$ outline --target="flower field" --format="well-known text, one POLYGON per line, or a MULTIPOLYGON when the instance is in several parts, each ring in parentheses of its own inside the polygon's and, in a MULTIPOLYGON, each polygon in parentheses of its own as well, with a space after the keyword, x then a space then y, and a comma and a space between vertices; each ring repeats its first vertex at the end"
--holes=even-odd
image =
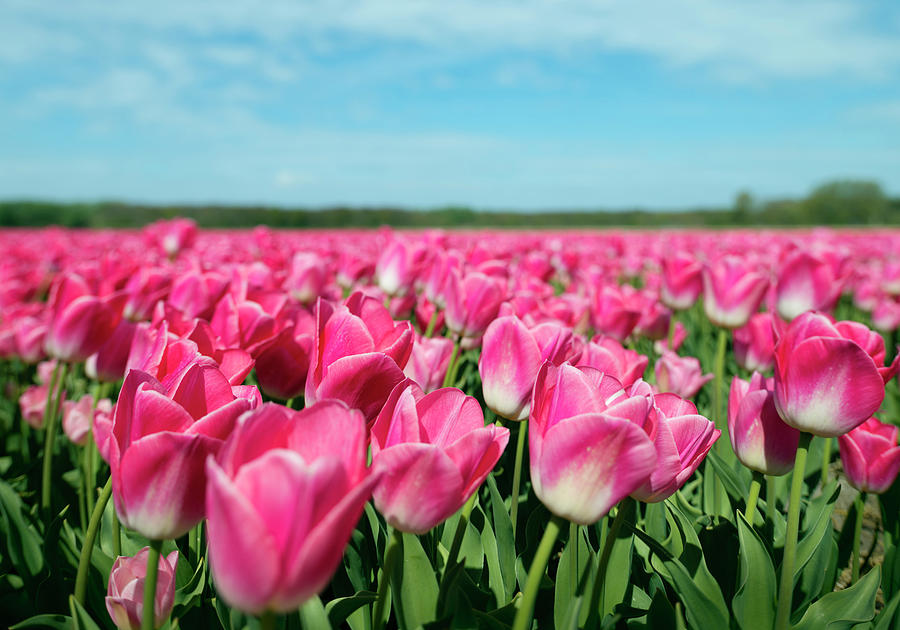
POLYGON ((21 230, 0 231, 0 473, 0 625, 16 628, 353 628, 515 628, 889 629, 900 627, 900 448, 897 335, 900 318, 900 230, 540 232, 492 231, 204 231, 178 218, 135 231, 21 230))

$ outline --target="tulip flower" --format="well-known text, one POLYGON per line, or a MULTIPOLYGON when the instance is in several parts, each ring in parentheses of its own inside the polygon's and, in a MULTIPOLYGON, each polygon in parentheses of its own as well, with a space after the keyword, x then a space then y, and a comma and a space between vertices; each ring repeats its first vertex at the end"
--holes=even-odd
MULTIPOLYGON (((50 384, 42 384, 30 386, 20 395, 19 400, 20 411, 24 420, 34 429, 43 429, 46 408, 50 394, 50 384)), ((61 392, 61 396, 65 397, 65 392, 61 392)))
MULTIPOLYGON (((142 621, 144 585, 150 548, 145 547, 133 557, 123 556, 117 557, 110 572, 107 594, 105 600, 107 609, 113 622, 119 630, 140 630, 142 621)), ((174 603, 176 581, 175 576, 179 555, 177 549, 166 556, 160 554, 154 610, 155 627, 159 628, 171 613, 174 603)))
POLYGON ((862 492, 881 494, 887 491, 894 482, 900 470, 900 446, 898 446, 898 427, 880 422, 877 418, 872 417, 838 439, 839 449, 845 475, 852 486, 862 492))
POLYGON ((879 409, 884 397, 884 383, 896 374, 898 364, 897 359, 888 368, 882 365, 885 355, 883 338, 862 325, 854 322, 833 322, 825 315, 807 312, 793 320, 775 347, 775 403, 779 414, 786 423, 802 431, 825 437, 834 437, 848 432, 872 416, 879 409))
POLYGON ((260 389, 268 395, 285 401, 303 394, 308 374, 310 354, 313 342, 311 334, 295 334, 295 327, 292 323, 259 349, 255 363, 256 374, 260 389))
POLYGON ((125 300, 124 294, 114 294, 103 297, 94 295, 84 280, 73 274, 68 274, 55 284, 49 300, 48 307, 51 313, 51 320, 45 340, 45 349, 50 356, 68 362, 80 362, 98 350, 114 332, 121 318, 121 310, 125 300))
POLYGON ((642 311, 635 302, 637 300, 630 299, 623 289, 615 285, 605 285, 597 293, 594 300, 593 321, 596 330, 621 342, 629 336, 641 318, 642 311))
POLYGON ((240 415, 259 403, 259 395, 255 388, 232 387, 211 359, 200 357, 166 378, 165 385, 146 372, 131 369, 123 384, 111 423, 96 418, 95 434, 100 454, 110 463, 113 495, 118 516, 123 524, 154 540, 175 538, 184 534, 204 517, 205 463, 207 455, 217 453, 240 415))
POLYGON ((316 315, 317 319, 316 332, 305 391, 305 402, 308 407, 321 399, 332 398, 344 401, 352 408, 360 409, 367 421, 373 419, 381 409, 395 385, 404 380, 402 369, 407 365, 412 348, 414 333, 409 322, 395 322, 381 303, 377 300, 358 292, 349 297, 343 306, 334 308, 321 299, 317 304, 316 315))
POLYGON ((662 283, 660 293, 660 299, 665 305, 674 310, 686 310, 694 304, 703 288, 702 275, 702 264, 689 254, 681 253, 671 257, 662 258, 662 283))
POLYGON ((48 327, 46 321, 33 316, 26 316, 16 320, 13 332, 15 349, 15 353, 22 361, 32 364, 37 363, 46 356, 44 346, 48 327))
POLYGON ((539 368, 546 359, 557 365, 570 358, 573 351, 573 336, 571 330, 552 323, 544 323, 529 330, 516 316, 504 316, 493 321, 484 334, 482 351, 479 361, 479 373, 481 377, 485 404, 499 416, 519 422, 528 417, 531 393, 539 368))
POLYGON ((746 261, 733 256, 726 256, 703 267, 704 305, 705 313, 713 324, 726 328, 737 328, 746 324, 753 313, 757 311, 768 286, 768 279, 756 270, 746 261))
POLYGON ((566 363, 557 367, 546 361, 539 371, 533 392, 529 425, 530 469, 535 494, 552 513, 579 524, 590 524, 599 520, 619 501, 645 484, 657 463, 657 449, 643 428, 651 408, 649 397, 643 395, 629 396, 617 380, 591 368, 576 368, 566 363))
POLYGON ((425 533, 457 512, 481 484, 497 462, 509 440, 509 430, 493 424, 485 426, 483 412, 475 399, 454 388, 443 388, 426 395, 414 382, 406 381, 396 387, 371 428, 372 469, 382 475, 373 492, 374 505, 391 526, 401 531, 419 534, 425 533))
POLYGON ((298 252, 292 257, 290 274, 285 281, 285 287, 293 298, 303 304, 308 305, 314 304, 317 298, 322 294, 327 282, 327 267, 322 257, 316 254, 308 252, 298 252))
POLYGON ((649 358, 633 350, 627 349, 614 339, 603 335, 597 335, 585 346, 577 363, 579 367, 591 367, 617 379, 625 387, 629 387, 635 382, 642 377, 649 362, 649 358))
POLYGON ((664 338, 659 340, 654 343, 654 349, 656 353, 662 355, 665 350, 676 352, 681 346, 688 335, 688 331, 681 322, 675 322, 673 331, 671 329, 671 348, 669 338, 664 338))
POLYGON ((71 441, 78 445, 84 445, 92 428, 94 416, 99 413, 109 415, 112 411, 112 404, 110 400, 105 398, 98 401, 95 408, 93 396, 86 394, 76 402, 67 400, 62 402, 63 415, 62 424, 64 432, 71 441))
POLYGON ((104 343, 95 353, 88 357, 85 363, 85 372, 91 379, 107 382, 116 382, 124 377, 132 343, 138 328, 136 324, 123 319, 104 343))
POLYGON ((210 565, 217 592, 231 605, 255 615, 265 611, 290 612, 326 587, 339 563, 344 549, 378 478, 366 469, 366 428, 361 414, 338 401, 324 401, 298 412, 270 403, 243 417, 217 458, 210 457, 205 465, 209 481, 206 491, 206 504, 210 565))
POLYGON ((395 239, 385 248, 379 257, 375 269, 375 273, 379 288, 390 296, 405 295, 412 287, 424 264, 427 251, 422 244, 408 243, 400 239, 395 239))
POLYGON ((481 342, 481 338, 490 323, 495 319, 506 296, 505 283, 501 280, 491 277, 479 272, 472 272, 461 276, 454 270, 447 284, 445 318, 448 329, 462 338, 463 347, 475 347, 481 342))
POLYGON ((749 371, 768 371, 773 367, 775 338, 773 327, 773 315, 767 312, 753 314, 747 324, 733 331, 733 346, 735 359, 738 365, 749 371))
POLYGON ((736 377, 732 381, 728 403, 728 426, 731 443, 736 456, 746 467, 763 474, 779 476, 792 470, 801 432, 782 421, 776 410, 772 379, 765 379, 759 372, 754 372, 749 382, 736 377))
POLYGON ((658 502, 667 498, 680 488, 699 466, 721 433, 711 421, 699 414, 696 407, 690 402, 670 393, 652 395, 647 385, 641 382, 632 387, 628 393, 632 396, 643 395, 652 397, 652 407, 643 428, 656 446, 657 462, 649 477, 631 496, 643 502, 658 502))
POLYGON ((787 258, 778 271, 778 280, 775 288, 776 298, 776 309, 780 317, 788 321, 809 310, 822 311, 831 311, 841 294, 842 286, 829 263, 805 251, 799 251, 787 258))
POLYGON ((693 357, 681 357, 673 352, 665 351, 655 364, 655 373, 659 392, 670 392, 684 398, 691 398, 708 382, 714 378, 713 374, 703 374, 699 360, 693 357))
POLYGON ((442 384, 447 372, 453 351, 453 340, 441 337, 433 337, 429 338, 417 335, 413 345, 409 361, 403 371, 405 376, 417 384, 427 393, 438 389, 442 384))

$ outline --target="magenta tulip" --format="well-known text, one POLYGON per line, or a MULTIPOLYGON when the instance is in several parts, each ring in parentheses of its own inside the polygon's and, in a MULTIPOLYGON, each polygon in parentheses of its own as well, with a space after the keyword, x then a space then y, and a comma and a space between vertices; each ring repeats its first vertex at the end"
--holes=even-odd
POLYGON ((674 310, 686 310, 694 304, 703 288, 701 263, 692 256, 683 252, 671 257, 662 258, 662 282, 660 294, 660 299, 665 305, 674 310))
POLYGON ((845 475, 852 486, 862 492, 869 492, 879 494, 886 492, 894 482, 900 470, 900 447, 897 442, 900 430, 897 426, 883 423, 873 416, 851 431, 839 437, 838 442, 845 475))
MULTIPOLYGON (((123 556, 117 557, 110 572, 107 595, 105 599, 107 609, 113 622, 119 630, 140 630, 142 621, 144 586, 150 547, 145 547, 133 557, 123 556)), ((160 555, 159 560, 154 613, 155 627, 160 627, 169 616, 173 608, 176 583, 175 574, 179 556, 177 549, 166 556, 160 555)))
POLYGON ((441 337, 435 337, 427 338, 417 334, 413 345, 409 361, 403 371, 405 376, 415 382, 427 393, 438 389, 442 384, 448 369, 454 345, 452 340, 441 337))
POLYGON ((405 532, 421 534, 428 531, 457 512, 481 484, 497 462, 508 442, 509 430, 492 424, 485 426, 483 412, 475 399, 454 388, 445 388, 426 394, 414 383, 407 381, 397 386, 371 428, 372 467, 381 477, 373 492, 374 505, 391 526, 405 532))
POLYGON ((733 256, 726 256, 703 267, 704 301, 705 313, 711 322, 718 326, 729 328, 737 328, 746 324, 753 313, 757 311, 768 286, 768 279, 756 270, 746 261, 733 256))
POLYGON ((752 470, 765 474, 778 476, 792 471, 800 435, 799 431, 785 423, 778 414, 775 404, 773 379, 765 379, 759 372, 754 372, 749 382, 736 377, 732 381, 728 403, 728 423, 729 437, 734 451, 741 463, 752 470))
POLYGON ((344 549, 370 495, 378 475, 369 475, 366 466, 366 428, 361 414, 338 401, 324 401, 299 412, 270 403, 243 417, 217 458, 210 457, 205 465, 209 481, 206 491, 206 501, 210 564, 217 591, 229 604, 255 615, 267 610, 289 613, 326 587, 339 563, 344 549))
POLYGON ((76 275, 65 275, 53 288, 48 305, 51 315, 51 320, 45 340, 45 349, 50 356, 67 362, 81 362, 98 350, 114 332, 121 318, 121 312, 125 299, 125 294, 113 294, 101 297, 93 294, 85 281, 76 275))
POLYGON ((591 368, 576 368, 566 363, 557 367, 546 361, 540 370, 534 387, 529 424, 530 462, 531 477, 535 494, 552 513, 580 524, 590 524, 599 520, 618 502, 642 486, 656 467, 658 450, 643 428, 652 404, 647 396, 626 394, 617 380, 591 368))
POLYGON ((655 374, 658 388, 660 392, 669 392, 684 398, 691 398, 708 382, 713 379, 714 375, 709 373, 703 375, 699 360, 694 357, 682 357, 673 352, 665 351, 655 364, 655 374))
POLYGON ((793 320, 775 347, 775 403, 782 420, 799 430, 826 437, 838 436, 848 432, 873 415, 881 405, 885 393, 884 382, 896 373, 897 361, 888 367, 880 365, 884 358, 884 345, 881 336, 854 322, 833 322, 825 315, 807 312, 793 320))
POLYGON ((753 314, 747 324, 733 331, 733 343, 735 359, 738 365, 749 371, 759 371, 764 372, 772 369, 774 365, 774 356, 775 336, 773 326, 773 315, 767 312, 753 314))
POLYGON ((809 310, 822 311, 831 311, 841 294, 842 286, 829 263, 804 251, 799 251, 788 257, 780 267, 775 291, 776 297, 776 309, 780 317, 788 321, 809 310))
MULTIPOLYGON (((50 388, 49 384, 42 384, 40 385, 33 385, 26 388, 19 398, 19 406, 23 418, 33 429, 43 429, 46 407, 50 393, 50 388)), ((66 392, 62 392, 63 398, 66 392)))
POLYGON ((591 367, 617 379, 625 387, 629 387, 642 377, 649 362, 648 357, 637 352, 623 347, 619 342, 610 337, 599 335, 593 338, 591 342, 585 345, 580 358, 577 363, 579 367, 591 367))
POLYGON ((446 325, 451 332, 461 336, 464 347, 477 347, 489 324, 495 319, 506 296, 505 284, 502 280, 477 272, 466 273, 463 277, 453 270, 446 286, 446 309, 445 313, 446 325))
POLYGON ((110 400, 105 398, 97 401, 95 410, 93 395, 85 394, 77 401, 63 401, 62 406, 63 415, 62 424, 64 432, 71 441, 78 445, 84 445, 92 428, 95 415, 99 413, 105 414, 107 418, 112 411, 112 404, 110 400))

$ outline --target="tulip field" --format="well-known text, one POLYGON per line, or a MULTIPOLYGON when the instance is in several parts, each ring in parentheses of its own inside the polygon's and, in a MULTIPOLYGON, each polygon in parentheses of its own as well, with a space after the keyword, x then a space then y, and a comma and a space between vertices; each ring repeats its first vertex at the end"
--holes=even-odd
POLYGON ((0 230, 0 599, 0 627, 102 629, 566 629, 570 628, 795 630, 900 628, 900 400, 896 330, 900 324, 900 230, 614 231, 274 231, 209 231, 177 218, 136 230, 0 230))

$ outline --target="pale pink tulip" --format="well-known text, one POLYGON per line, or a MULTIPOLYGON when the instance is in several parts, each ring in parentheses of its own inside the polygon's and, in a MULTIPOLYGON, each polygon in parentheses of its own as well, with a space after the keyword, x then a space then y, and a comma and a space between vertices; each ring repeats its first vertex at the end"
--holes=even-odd
POLYGON ((447 372, 454 345, 452 340, 441 337, 426 338, 418 334, 413 345, 409 361, 403 371, 405 376, 415 382, 427 393, 435 390, 442 386, 443 381, 447 372))
MULTIPOLYGON (((149 551, 149 547, 145 547, 133 557, 125 556, 117 557, 110 572, 107 595, 105 599, 107 609, 113 622, 119 630, 140 630, 142 621, 144 588, 149 551)), ((176 580, 175 575, 179 555, 176 549, 167 555, 160 555, 159 559, 154 613, 155 627, 161 627, 171 613, 174 603, 176 580)))
POLYGON ((746 260, 732 256, 725 256, 710 264, 705 265, 703 269, 704 307, 706 315, 715 325, 727 328, 737 328, 746 324, 753 313, 757 311, 768 286, 768 279, 760 273, 746 260))
POLYGON ((684 398, 692 398, 708 382, 713 379, 714 375, 709 373, 703 375, 699 360, 693 357, 682 357, 673 352, 665 351, 655 364, 655 374, 658 388, 660 392, 668 392, 684 398))
POLYGON ((831 311, 841 293, 842 285, 835 276, 832 266, 825 261, 805 251, 798 251, 786 259, 781 265, 777 273, 776 296, 776 308, 779 316, 788 321, 809 310, 824 311, 831 311))
POLYGON ((584 348, 580 358, 577 363, 579 367, 591 367, 617 379, 625 387, 629 387, 636 381, 642 377, 649 361, 647 357, 633 350, 624 348, 620 343, 613 338, 597 334, 584 348))
POLYGON ((900 447, 897 443, 899 428, 894 425, 885 424, 872 417, 846 434, 839 436, 838 442, 845 475, 852 486, 860 491, 881 494, 887 491, 893 484, 900 470, 900 447))
POLYGON ((753 314, 747 324, 733 331, 733 345, 735 359, 738 365, 749 371, 770 371, 774 365, 774 356, 775 336, 773 326, 773 315, 767 312, 753 314))
POLYGON ((728 404, 728 426, 730 440, 734 451, 741 463, 752 470, 769 475, 782 475, 792 470, 800 435, 799 431, 785 423, 779 416, 775 405, 773 380, 764 378, 759 372, 754 372, 749 382, 733 377, 728 404))

